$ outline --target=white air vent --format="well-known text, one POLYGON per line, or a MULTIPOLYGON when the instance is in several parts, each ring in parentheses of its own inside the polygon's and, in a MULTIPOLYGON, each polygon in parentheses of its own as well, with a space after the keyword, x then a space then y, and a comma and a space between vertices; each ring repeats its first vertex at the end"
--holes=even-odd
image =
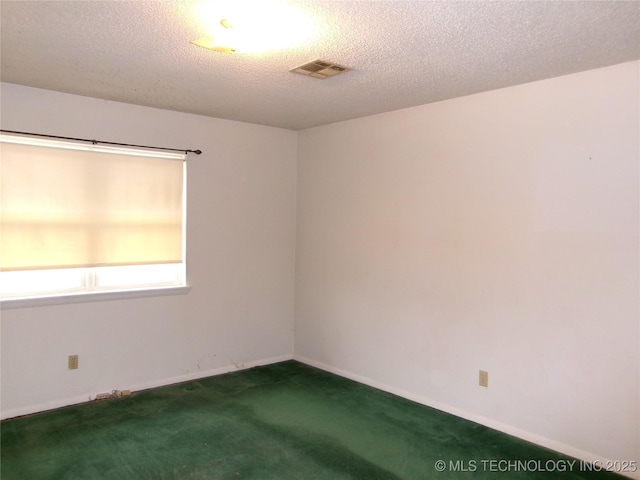
POLYGON ((334 63, 321 60, 317 60, 301 65, 290 70, 290 72, 296 73, 320 79, 324 79, 335 76, 350 70, 350 68, 334 63))

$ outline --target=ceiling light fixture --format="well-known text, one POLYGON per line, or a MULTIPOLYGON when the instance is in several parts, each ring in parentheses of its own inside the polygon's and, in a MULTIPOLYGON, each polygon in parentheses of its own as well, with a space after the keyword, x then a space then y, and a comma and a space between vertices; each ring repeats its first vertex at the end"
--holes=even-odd
POLYGON ((222 53, 235 53, 258 54, 294 48, 310 43, 317 37, 318 29, 312 16, 286 2, 262 0, 251 4, 251 9, 241 2, 222 2, 201 4, 197 16, 201 23, 204 36, 190 43, 198 46, 222 53))
MULTIPOLYGON (((197 46, 221 53, 234 53, 237 49, 232 46, 234 42, 232 36, 220 30, 215 37, 205 37, 192 41, 191 43, 197 46)), ((234 28, 232 24, 225 18, 220 21, 220 25, 229 31, 234 28)))

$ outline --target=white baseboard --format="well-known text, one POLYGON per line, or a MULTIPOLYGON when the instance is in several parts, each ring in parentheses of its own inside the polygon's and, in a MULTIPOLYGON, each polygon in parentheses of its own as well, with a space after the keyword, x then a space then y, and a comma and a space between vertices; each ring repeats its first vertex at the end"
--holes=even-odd
MULTIPOLYGON (((602 468, 615 462, 610 459, 552 439, 547 438, 495 420, 447 405, 413 393, 384 384, 366 377, 319 362, 294 353, 293 359, 300 362, 372 387, 447 413, 463 418, 546 448, 602 468)), ((640 470, 632 473, 620 473, 635 480, 640 480, 640 470)))
POLYGON ((16 417, 38 413, 59 408, 83 403, 91 401, 92 399, 90 394, 85 394, 72 397, 63 398, 40 404, 16 408, 1 412, 0 416, 0 420, 4 420, 16 417))
POLYGON ((238 363, 205 371, 199 371, 159 380, 146 382, 132 386, 128 388, 123 388, 120 390, 131 390, 132 392, 150 389, 199 379, 247 369, 294 359, 292 354, 278 356, 271 357, 255 361, 238 363))
MULTIPOLYGON (((276 363, 293 359, 291 354, 279 356, 271 357, 255 361, 233 364, 209 370, 195 372, 177 376, 145 382, 139 384, 125 386, 121 385, 115 386, 107 391, 115 389, 122 390, 129 390, 133 392, 175 384, 247 369, 259 366, 276 363)), ((27 406, 4 411, 0 415, 1 420, 47 411, 73 405, 89 402, 95 399, 97 394, 102 392, 90 392, 85 394, 72 397, 63 398, 41 404, 27 406)))

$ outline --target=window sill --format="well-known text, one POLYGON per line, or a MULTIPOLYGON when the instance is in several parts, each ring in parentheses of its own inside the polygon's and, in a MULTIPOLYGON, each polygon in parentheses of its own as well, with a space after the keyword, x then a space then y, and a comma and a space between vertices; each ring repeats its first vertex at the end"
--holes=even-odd
POLYGON ((190 290, 190 286, 181 285, 177 286, 159 287, 130 290, 93 291, 80 293, 62 294, 47 296, 12 298, 2 299, 0 302, 0 308, 3 310, 44 306, 94 302, 149 297, 187 294, 190 290))

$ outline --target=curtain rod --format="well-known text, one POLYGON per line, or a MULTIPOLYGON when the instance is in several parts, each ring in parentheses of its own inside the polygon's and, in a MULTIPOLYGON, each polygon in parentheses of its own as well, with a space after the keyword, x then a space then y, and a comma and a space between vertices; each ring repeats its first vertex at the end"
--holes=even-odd
POLYGON ((179 149, 159 147, 130 144, 94 140, 77 138, 42 134, 7 130, 1 129, 0 132, 5 133, 17 134, 49 138, 86 142, 92 143, 93 145, 99 144, 132 147, 151 149, 170 151, 183 152, 186 154, 190 153, 194 153, 199 156, 202 152, 201 150, 179 149))

